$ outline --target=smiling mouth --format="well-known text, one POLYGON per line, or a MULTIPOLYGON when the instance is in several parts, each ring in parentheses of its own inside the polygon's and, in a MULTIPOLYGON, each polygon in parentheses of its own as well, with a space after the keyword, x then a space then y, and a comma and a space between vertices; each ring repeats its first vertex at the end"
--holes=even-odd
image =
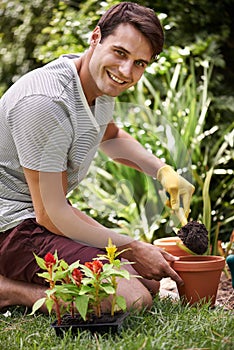
POLYGON ((116 76, 109 72, 107 72, 109 77, 115 82, 119 84, 123 84, 127 82, 125 81, 124 81, 116 77, 116 76))

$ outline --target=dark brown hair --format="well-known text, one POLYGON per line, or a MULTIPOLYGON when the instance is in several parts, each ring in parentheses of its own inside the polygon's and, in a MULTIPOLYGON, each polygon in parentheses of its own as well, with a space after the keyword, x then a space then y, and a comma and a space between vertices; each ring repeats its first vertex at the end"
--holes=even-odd
POLYGON ((149 41, 151 45, 153 52, 152 59, 155 59, 162 50, 164 41, 164 36, 162 27, 160 22, 154 11, 151 9, 132 2, 122 2, 118 4, 113 6, 108 10, 104 14, 100 19, 97 25, 100 27, 102 36, 101 40, 104 40, 107 36, 111 35, 120 24, 131 24, 143 34, 149 41))

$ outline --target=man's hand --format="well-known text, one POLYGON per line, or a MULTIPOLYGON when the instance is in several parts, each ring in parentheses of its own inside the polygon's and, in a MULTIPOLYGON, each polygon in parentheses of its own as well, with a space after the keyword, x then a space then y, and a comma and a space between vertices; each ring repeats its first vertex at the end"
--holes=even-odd
MULTIPOLYGON (((140 241, 134 241, 128 245, 129 250, 125 251, 122 256, 131 262, 134 262, 133 267, 141 277, 151 280, 152 279, 159 281, 165 277, 170 277, 178 284, 182 284, 183 282, 179 275, 174 271, 170 265, 173 261, 177 260, 178 258, 168 253, 162 249, 155 246, 151 244, 140 241)), ((121 250, 126 247, 120 247, 120 251, 121 250)))
MULTIPOLYGON (((179 209, 181 205, 184 210, 185 216, 187 218, 189 214, 190 208, 190 203, 193 192, 194 194, 195 187, 190 183, 174 171, 173 168, 168 165, 164 165, 159 169, 157 174, 157 178, 168 193, 170 197, 165 204, 174 210, 176 214, 179 213, 179 209)), ((180 222, 181 220, 179 216, 180 222)))

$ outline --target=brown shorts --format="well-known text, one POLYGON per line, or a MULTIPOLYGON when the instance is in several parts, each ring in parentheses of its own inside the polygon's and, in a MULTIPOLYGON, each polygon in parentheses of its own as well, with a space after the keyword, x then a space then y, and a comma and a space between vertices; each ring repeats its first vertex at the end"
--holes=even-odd
POLYGON ((26 219, 16 227, 5 232, 0 232, 0 274, 12 279, 33 283, 41 284, 45 284, 44 280, 38 277, 36 273, 41 272, 35 260, 33 253, 43 258, 49 252, 53 253, 57 250, 59 259, 63 259, 70 264, 78 259, 83 264, 87 261, 91 261, 99 254, 104 254, 103 250, 93 247, 87 246, 66 237, 57 235, 52 233, 43 227, 37 224, 35 219, 26 219))

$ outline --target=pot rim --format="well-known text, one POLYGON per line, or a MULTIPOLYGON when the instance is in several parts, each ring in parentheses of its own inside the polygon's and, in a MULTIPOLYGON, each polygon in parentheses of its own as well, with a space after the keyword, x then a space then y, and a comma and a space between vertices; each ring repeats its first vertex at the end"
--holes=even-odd
POLYGON ((174 261, 172 264, 173 269, 176 271, 189 271, 193 272, 207 270, 209 271, 223 269, 225 265, 225 258, 221 256, 207 255, 189 255, 187 256, 183 256, 179 257, 179 260, 174 261))
POLYGON ((171 236, 173 237, 166 237, 158 239, 157 238, 154 242, 155 245, 159 246, 163 245, 161 246, 169 246, 176 245, 176 247, 178 242, 179 242, 183 243, 182 242, 180 238, 175 236, 176 237, 171 236))

